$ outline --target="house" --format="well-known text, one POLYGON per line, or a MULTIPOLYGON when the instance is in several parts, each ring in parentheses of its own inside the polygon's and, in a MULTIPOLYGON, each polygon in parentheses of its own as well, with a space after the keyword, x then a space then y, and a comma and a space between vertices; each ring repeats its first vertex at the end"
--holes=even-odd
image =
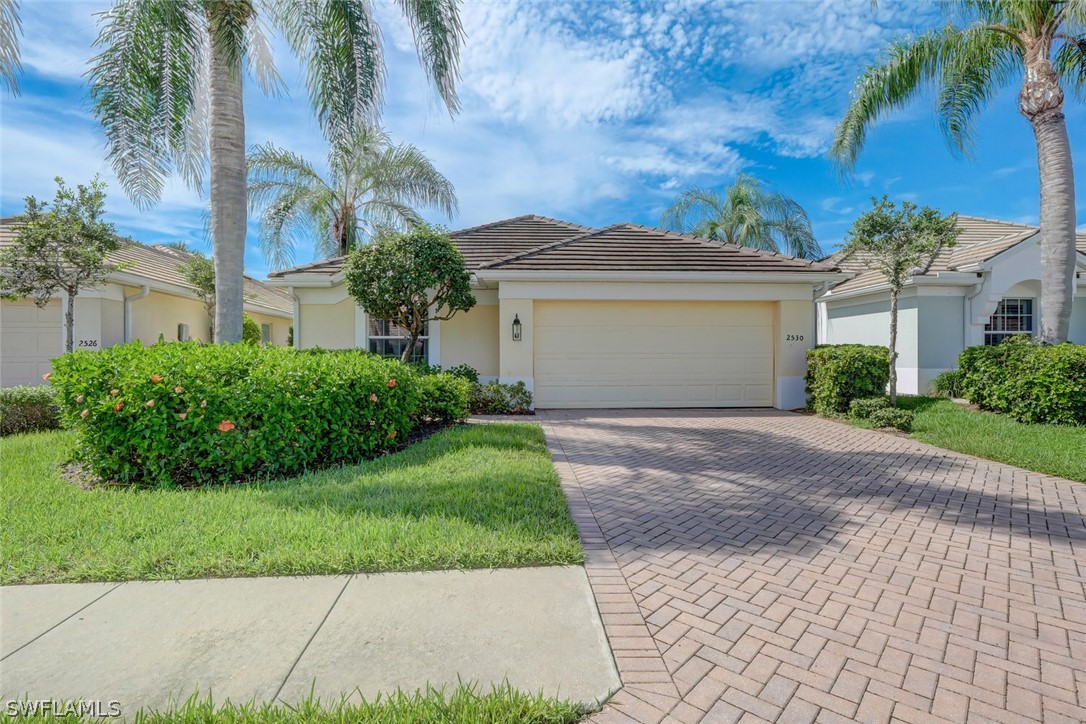
MULTIPOLYGON (((928 270, 909 279, 899 299, 898 344, 898 390, 910 394, 926 394, 935 375, 957 367, 957 357, 966 346, 998 343, 1009 334, 1038 333, 1040 308, 1040 268, 1039 227, 968 216, 958 216, 961 233, 955 246, 942 252, 928 270)), ((868 267, 862 258, 847 260, 836 254, 825 260, 852 274, 851 278, 826 290, 818 297, 818 338, 820 343, 889 344, 889 292, 883 274, 868 267)), ((1071 342, 1086 343, 1086 234, 1077 236, 1078 259, 1070 335, 1071 342)))
MULTIPOLYGON (((434 365, 473 365, 485 379, 524 383, 532 390, 538 407, 775 407, 786 409, 804 406, 805 353, 815 342, 815 289, 844 278, 831 266, 631 224, 595 229, 531 214, 450 233, 471 271, 477 306, 446 321, 432 322, 414 354, 434 365)), ((344 257, 270 273, 268 282, 286 289, 294 298, 294 343, 302 347, 358 348, 396 356, 406 343, 401 333, 383 320, 371 318, 349 297, 344 282, 344 257)))
MULTIPOLYGON (((132 242, 110 256, 110 262, 124 266, 122 270, 110 274, 106 282, 96 288, 82 290, 75 301, 74 345, 79 349, 98 349, 133 340, 153 344, 161 338, 170 341, 185 339, 210 340, 211 321, 191 286, 179 275, 178 266, 189 254, 164 246, 150 246, 132 242)), ((50 360, 64 351, 63 299, 56 298, 39 308, 32 299, 0 301, 0 386, 42 384, 42 375, 50 370, 50 360)), ((253 278, 245 277, 245 309, 261 327, 265 342, 282 345, 287 344, 293 303, 288 295, 253 278)), ((0 246, 12 243, 16 233, 12 217, 0 218, 0 246)))

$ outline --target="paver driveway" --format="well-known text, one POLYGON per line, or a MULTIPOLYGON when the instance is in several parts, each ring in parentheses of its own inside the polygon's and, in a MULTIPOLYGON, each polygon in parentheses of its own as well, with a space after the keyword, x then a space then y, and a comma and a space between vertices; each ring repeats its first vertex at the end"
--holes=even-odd
POLYGON ((1084 722, 1086 713, 1086 486, 950 452, 902 438, 810 417, 774 411, 547 412, 541 417, 587 547, 588 569, 625 687, 597 720, 680 721, 1008 721, 1084 722))

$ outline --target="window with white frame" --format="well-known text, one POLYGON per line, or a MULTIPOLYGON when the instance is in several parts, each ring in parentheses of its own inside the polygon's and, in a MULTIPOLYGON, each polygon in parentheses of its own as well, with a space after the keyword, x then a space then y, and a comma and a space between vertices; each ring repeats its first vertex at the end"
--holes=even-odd
POLYGON ((1006 337, 1017 334, 1027 334, 1032 335, 1034 330, 1034 300, 1029 298, 1008 298, 1000 301, 985 328, 984 339, 985 345, 996 345, 1003 341, 1006 337))
MULTIPOLYGON (((367 323, 368 350, 372 353, 387 357, 400 358, 409 341, 409 334, 393 321, 379 320, 370 317, 367 323)), ((418 339, 410 357, 411 361, 426 361, 428 358, 429 324, 424 327, 423 333, 418 339)))
POLYGON ((271 323, 261 323, 261 339, 262 343, 269 344, 271 343, 272 327, 271 323))

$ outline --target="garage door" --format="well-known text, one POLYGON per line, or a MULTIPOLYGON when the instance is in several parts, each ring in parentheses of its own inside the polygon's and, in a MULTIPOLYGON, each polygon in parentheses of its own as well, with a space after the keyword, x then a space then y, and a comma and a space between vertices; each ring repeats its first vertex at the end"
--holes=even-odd
POLYGON ((2 301, 0 305, 0 385, 7 387, 18 385, 33 385, 44 384, 42 376, 50 370, 50 360, 62 353, 62 315, 59 301, 51 301, 45 308, 40 308, 30 301, 2 301))
POLYGON ((542 408, 587 407, 726 407, 771 406, 773 375, 773 304, 763 303, 711 302, 641 302, 537 301, 534 306, 534 373, 536 405, 542 408))

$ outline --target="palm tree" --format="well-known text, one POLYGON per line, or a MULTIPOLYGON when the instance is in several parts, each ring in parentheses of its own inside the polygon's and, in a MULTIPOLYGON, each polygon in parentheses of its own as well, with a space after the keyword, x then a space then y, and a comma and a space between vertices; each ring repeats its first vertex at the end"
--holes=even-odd
POLYGON ((746 174, 739 174, 733 184, 725 188, 722 195, 712 189, 694 188, 683 192, 661 217, 661 224, 664 228, 710 239, 773 252, 782 252, 802 258, 820 258, 822 251, 813 234, 807 214, 799 204, 788 196, 768 190, 758 179, 746 174))
POLYGON ((1040 179, 1040 239, 1042 266, 1041 339, 1052 344, 1068 340, 1075 261, 1075 195, 1070 146, 1063 112, 1064 92, 1061 82, 1080 96, 1086 89, 1086 0, 954 0, 945 4, 961 22, 958 26, 952 22, 920 36, 894 42, 859 78, 850 107, 838 126, 831 153, 845 172, 852 169, 871 126, 881 117, 904 106, 926 86, 937 88, 936 105, 941 127, 955 153, 967 154, 971 147, 976 116, 1010 79, 1022 76, 1017 109, 1031 124, 1037 145, 1040 179))
POLYGON ((265 257, 272 265, 281 268, 291 265, 295 236, 308 232, 317 239, 317 253, 324 258, 346 254, 381 227, 400 230, 423 221, 415 206, 438 208, 449 217, 457 212, 457 202, 452 185, 420 150, 409 144, 394 145, 386 132, 375 126, 362 126, 350 137, 331 143, 327 161, 329 176, 323 177, 306 158, 270 144, 255 147, 249 155, 249 199, 251 210, 259 213, 262 245, 265 257))
MULTIPOLYGON (((96 45, 102 48, 89 71, 94 112, 105 129, 111 162, 125 190, 137 205, 144 208, 159 200, 166 177, 177 170, 191 186, 201 187, 206 165, 210 166, 211 225, 216 273, 215 342, 242 340, 243 270, 247 210, 243 76, 249 70, 266 93, 276 93, 283 87, 274 67, 265 31, 270 26, 280 31, 306 69, 306 84, 319 121, 329 138, 342 138, 375 116, 381 102, 384 74, 381 37, 369 0, 119 0, 100 16, 100 31, 96 45)), ((413 31, 421 62, 451 114, 459 108, 455 90, 463 31, 458 16, 458 0, 400 0, 399 5, 413 31)))
POLYGON ((21 65, 19 47, 19 37, 21 33, 21 23, 18 12, 19 8, 19 0, 0 0, 0 85, 5 86, 12 95, 19 95, 18 80, 18 75, 21 70, 21 65))

